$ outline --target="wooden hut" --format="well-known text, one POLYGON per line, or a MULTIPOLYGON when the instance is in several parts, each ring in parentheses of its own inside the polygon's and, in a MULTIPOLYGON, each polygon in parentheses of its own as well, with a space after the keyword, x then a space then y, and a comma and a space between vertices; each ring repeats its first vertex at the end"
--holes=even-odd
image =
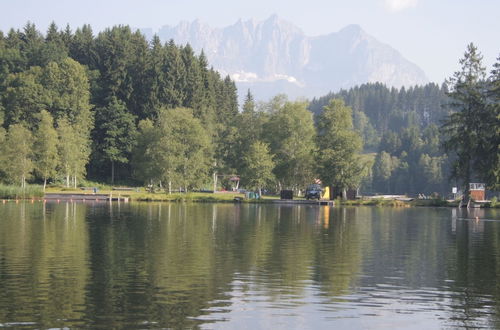
POLYGON ((481 201, 485 200, 485 184, 483 183, 469 183, 469 187, 470 193, 471 198, 475 201, 481 201))

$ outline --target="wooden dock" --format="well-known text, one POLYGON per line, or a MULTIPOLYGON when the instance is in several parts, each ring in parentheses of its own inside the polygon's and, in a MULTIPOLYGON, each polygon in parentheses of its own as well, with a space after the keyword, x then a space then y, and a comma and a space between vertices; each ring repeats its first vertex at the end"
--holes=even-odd
POLYGON ((330 206, 334 206, 334 201, 330 200, 283 200, 279 199, 281 200, 270 200, 271 203, 280 204, 302 205, 319 205, 330 206))
POLYGON ((128 202, 130 198, 126 197, 116 196, 105 194, 94 194, 72 193, 65 194, 61 193, 46 193, 43 200, 52 201, 109 201, 128 202))

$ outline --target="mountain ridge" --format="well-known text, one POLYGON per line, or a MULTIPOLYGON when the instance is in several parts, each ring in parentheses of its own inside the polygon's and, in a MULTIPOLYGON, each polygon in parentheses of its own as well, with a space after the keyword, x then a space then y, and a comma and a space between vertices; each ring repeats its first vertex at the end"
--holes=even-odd
MULTIPOLYGON (((240 19, 233 24, 222 28, 214 28, 198 19, 192 22, 183 21, 175 26, 164 25, 156 33, 164 43, 172 39, 178 44, 189 43, 196 52, 203 50, 210 64, 223 75, 229 75, 237 83, 240 93, 246 93, 247 88, 251 89, 257 99, 266 99, 280 93, 287 93, 291 98, 320 96, 329 92, 370 82, 380 82, 392 87, 419 85, 429 82, 422 69, 402 56, 396 49, 378 40, 366 32, 357 24, 348 25, 337 32, 316 36, 308 36, 299 28, 292 23, 281 19, 276 14, 263 21, 249 20, 244 21, 240 19)), ((150 39, 154 33, 150 28, 142 32, 150 39)))

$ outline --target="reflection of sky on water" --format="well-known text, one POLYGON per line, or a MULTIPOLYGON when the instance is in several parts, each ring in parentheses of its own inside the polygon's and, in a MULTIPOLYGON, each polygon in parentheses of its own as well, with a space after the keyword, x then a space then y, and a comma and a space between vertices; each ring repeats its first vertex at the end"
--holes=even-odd
MULTIPOLYGON (((471 322, 466 320, 450 320, 450 314, 455 309, 462 308, 453 301, 457 294, 452 291, 446 291, 434 288, 425 288, 417 290, 389 285, 378 285, 374 287, 360 287, 354 293, 335 298, 325 296, 319 287, 309 284, 305 290, 306 295, 302 297, 283 295, 277 300, 267 298, 264 291, 252 290, 252 285, 244 284, 240 281, 233 281, 232 286, 232 291, 227 293, 229 297, 227 301, 230 305, 223 308, 210 308, 206 309, 207 314, 196 319, 206 321, 204 328, 210 328, 214 327, 221 329, 314 329, 322 328, 359 329, 365 328, 380 329, 392 328, 419 329, 472 326, 477 327, 489 327, 485 319, 471 322)), ((484 303, 489 304, 494 303, 491 297, 483 297, 484 303)), ((489 313, 485 312, 484 317, 488 317, 489 313)))

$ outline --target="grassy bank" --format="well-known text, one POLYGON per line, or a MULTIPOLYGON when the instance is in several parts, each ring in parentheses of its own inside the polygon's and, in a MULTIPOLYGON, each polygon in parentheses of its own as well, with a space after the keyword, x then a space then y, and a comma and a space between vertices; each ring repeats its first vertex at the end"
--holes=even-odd
POLYGON ((374 198, 363 200, 361 199, 357 200, 341 201, 341 205, 356 205, 379 206, 404 207, 426 206, 429 207, 457 207, 459 202, 449 202, 445 200, 439 199, 429 199, 421 200, 417 199, 410 201, 404 201, 388 199, 378 199, 374 198))
MULTIPOLYGON (((110 194, 114 196, 128 197, 132 201, 165 202, 195 202, 218 203, 224 203, 233 202, 236 197, 245 203, 265 203, 274 200, 279 199, 279 196, 262 196, 262 199, 257 200, 253 199, 244 199, 244 194, 228 192, 212 193, 199 192, 179 193, 174 193, 170 194, 163 192, 149 193, 143 188, 134 187, 132 191, 124 191, 112 190, 112 186, 101 184, 91 183, 88 187, 98 187, 98 194, 110 194)), ((367 199, 349 200, 345 201, 337 200, 335 205, 358 206, 376 206, 399 207, 416 207, 420 206, 429 207, 457 207, 459 202, 450 202, 440 199, 432 199, 405 201, 386 199, 378 198, 380 199, 367 199)), ((62 187, 47 187, 47 193, 92 193, 92 190, 86 190, 62 187)), ((486 207, 496 208, 500 208, 500 202, 494 198, 486 207)), ((295 197, 296 200, 302 200, 305 198, 299 198, 295 197)), ((43 196, 43 192, 41 195, 36 195, 35 197, 43 196)), ((39 187, 41 192, 41 187, 37 186, 29 186, 32 187, 39 187)))
MULTIPOLYGON (((132 201, 146 201, 165 202, 169 201, 176 202, 232 202, 236 197, 243 198, 244 194, 234 193, 204 193, 200 192, 174 193, 170 194, 163 192, 149 193, 143 188, 135 188, 130 191, 126 191, 112 190, 112 186, 98 185, 92 185, 98 188, 97 194, 104 194, 116 196, 127 197, 132 201)), ((51 187, 47 188, 47 193, 92 193, 92 190, 86 190, 62 187, 51 187)))
POLYGON ((44 195, 43 186, 33 185, 29 185, 24 188, 18 186, 6 185, 0 185, 0 199, 21 199, 42 198, 44 195))

